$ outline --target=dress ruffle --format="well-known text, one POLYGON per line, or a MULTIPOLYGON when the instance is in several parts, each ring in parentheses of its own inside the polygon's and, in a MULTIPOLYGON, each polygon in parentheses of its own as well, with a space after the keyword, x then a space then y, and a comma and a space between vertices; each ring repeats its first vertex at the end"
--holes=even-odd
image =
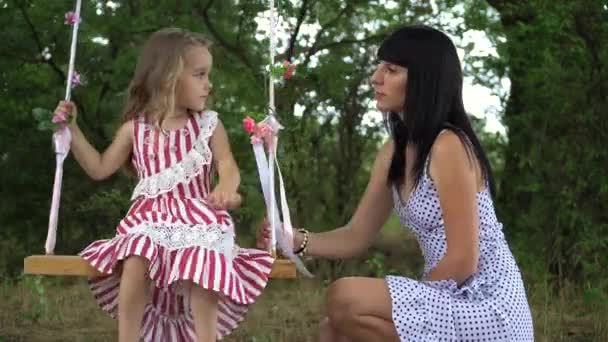
POLYGON ((146 309, 146 315, 155 317, 151 320, 144 319, 145 325, 142 329, 142 336, 157 336, 157 334, 173 334, 168 336, 194 336, 194 327, 190 313, 189 297, 179 285, 179 281, 191 281, 197 285, 220 294, 217 331, 220 339, 236 327, 239 322, 243 320, 248 306, 255 301, 267 284, 274 259, 265 251, 234 247, 234 257, 225 255, 214 250, 195 246, 172 250, 156 243, 148 236, 141 234, 123 234, 108 240, 102 240, 92 243, 81 253, 81 257, 104 275, 90 280, 90 285, 94 296, 103 310, 116 318, 118 311, 118 293, 121 275, 116 271, 119 263, 131 256, 139 256, 149 260, 148 275, 154 285, 151 292, 151 302, 146 309))

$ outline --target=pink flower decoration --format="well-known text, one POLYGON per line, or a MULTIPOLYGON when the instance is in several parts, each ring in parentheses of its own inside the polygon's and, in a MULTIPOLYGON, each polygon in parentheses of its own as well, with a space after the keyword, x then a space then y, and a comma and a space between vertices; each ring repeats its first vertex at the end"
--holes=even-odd
POLYGON ((74 88, 82 84, 82 80, 81 75, 74 71, 72 76, 71 83, 71 87, 74 88))
POLYGON ((254 120, 251 117, 247 116, 243 121, 243 127, 247 133, 253 134, 255 130, 256 124, 254 120))
POLYGON ((270 149, 273 143, 273 139, 276 133, 274 127, 265 120, 257 124, 251 117, 247 116, 243 121, 243 127, 251 136, 251 143, 254 144, 265 142, 270 149))
POLYGON ((272 128, 267 124, 263 122, 256 125, 256 128, 252 138, 252 142, 253 142, 255 137, 256 142, 257 141, 264 141, 269 146, 271 146, 273 140, 272 138, 274 134, 274 132, 272 128))
POLYGON ((62 112, 55 114, 52 118, 52 122, 58 124, 56 123, 61 123, 67 121, 67 114, 63 112, 62 112))
POLYGON ((254 134, 259 137, 264 138, 272 134, 272 128, 268 126, 268 125, 264 123, 261 123, 257 125, 257 126, 254 134))
POLYGON ((284 61, 283 64, 284 67, 288 67, 287 68, 283 75, 283 78, 286 80, 292 77, 294 73, 296 66, 295 64, 291 63, 288 61, 284 61))
POLYGON ((67 25, 73 25, 81 22, 81 20, 76 12, 70 11, 66 13, 64 17, 65 18, 64 23, 67 25))

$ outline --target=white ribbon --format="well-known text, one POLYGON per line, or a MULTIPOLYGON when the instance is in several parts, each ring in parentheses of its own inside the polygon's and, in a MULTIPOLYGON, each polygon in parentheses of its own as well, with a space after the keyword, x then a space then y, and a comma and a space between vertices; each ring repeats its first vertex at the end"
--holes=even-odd
POLYGON ((307 277, 313 277, 312 273, 309 272, 300 258, 294 254, 293 237, 294 236, 283 178, 280 169, 276 155, 276 149, 278 142, 277 130, 280 126, 273 117, 268 117, 261 123, 267 123, 272 129, 272 134, 270 144, 268 144, 268 158, 264 149, 264 143, 263 139, 253 139, 252 144, 258 170, 261 185, 267 210, 268 218, 271 224, 271 247, 278 246, 282 254, 294 262, 298 270, 307 277), (279 178, 279 186, 282 218, 285 221, 281 222, 278 212, 277 202, 274 198, 274 169, 275 165, 277 169, 279 178))

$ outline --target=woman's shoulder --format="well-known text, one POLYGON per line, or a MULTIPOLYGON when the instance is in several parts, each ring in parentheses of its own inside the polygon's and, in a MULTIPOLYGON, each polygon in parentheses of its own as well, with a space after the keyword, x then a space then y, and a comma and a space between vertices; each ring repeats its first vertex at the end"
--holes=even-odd
POLYGON ((479 166, 473 149, 466 135, 462 134, 462 136, 450 129, 445 129, 437 137, 431 148, 428 158, 428 171, 430 171, 431 179, 435 175, 442 173, 451 173, 457 170, 474 170, 474 173, 477 173, 479 166))
POLYGON ((393 139, 389 139, 389 140, 382 144, 382 145, 377 153, 376 158, 377 159, 390 161, 392 158, 394 152, 395 146, 393 139))
POLYGON ((466 148, 466 147, 461 138, 454 130, 450 129, 443 129, 437 136, 431 148, 432 154, 437 153, 444 154, 457 152, 466 148))
POLYGON ((394 150, 394 143, 393 139, 390 139, 385 142, 382 145, 379 151, 380 154, 392 154, 394 150))

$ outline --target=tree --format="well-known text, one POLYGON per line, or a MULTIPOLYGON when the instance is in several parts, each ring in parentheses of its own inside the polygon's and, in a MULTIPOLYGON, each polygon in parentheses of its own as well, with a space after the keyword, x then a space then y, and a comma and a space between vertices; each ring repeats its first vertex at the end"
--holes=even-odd
POLYGON ((608 49, 604 43, 608 37, 608 11, 603 1, 549 1, 487 0, 500 14, 500 20, 506 39, 500 48, 512 83, 504 118, 508 131, 508 142, 505 158, 505 167, 499 200, 504 218, 512 234, 520 237, 519 241, 528 248, 541 248, 537 255, 559 280, 587 281, 601 279, 608 261, 608 179, 604 170, 608 164, 608 150, 604 147, 608 140, 608 125, 604 115, 608 110, 608 49))
MULTIPOLYGON (((374 63, 374 47, 392 27, 432 15, 432 6, 425 2, 400 2, 387 6, 384 1, 324 1, 304 0, 296 3, 288 1, 277 2, 288 35, 278 47, 278 60, 288 59, 297 63, 299 70, 307 70, 306 76, 291 80, 277 91, 277 112, 280 120, 287 128, 281 135, 280 157, 296 222, 322 228, 344 223, 364 187, 369 162, 380 140, 380 127, 366 127, 361 120, 369 108, 370 89, 365 78, 374 63), (295 107, 302 108, 302 115, 294 115, 295 107)), ((87 80, 86 86, 75 89, 73 97, 79 108, 80 125, 97 149, 105 148, 113 136, 140 45, 149 34, 163 27, 174 26, 205 32, 213 42, 215 110, 219 112, 231 138, 236 158, 242 170, 245 208, 235 213, 239 227, 247 227, 264 213, 249 141, 240 127, 243 117, 253 112, 263 112, 267 104, 263 69, 268 59, 266 41, 259 41, 256 22, 267 8, 267 1, 189 1, 178 6, 172 1, 145 2, 125 0, 121 1, 84 1, 76 67, 87 80)), ((54 166, 48 134, 36 130, 30 111, 36 107, 53 108, 63 95, 69 48, 70 27, 63 24, 63 16, 70 8, 63 2, 23 0, 0 1, 2 26, 0 54, 2 94, 1 107, 6 116, 0 125, 0 142, 2 195, 7 199, 0 208, 3 225, 0 251, 0 273, 18 271, 23 256, 41 251, 46 230, 54 166)), ((63 253, 76 253, 92 240, 112 236, 117 221, 126 210, 133 180, 120 174, 100 184, 89 180, 71 158, 66 161, 60 214, 58 248, 63 253)), ((249 228, 239 228, 240 235, 247 239, 249 228)))

